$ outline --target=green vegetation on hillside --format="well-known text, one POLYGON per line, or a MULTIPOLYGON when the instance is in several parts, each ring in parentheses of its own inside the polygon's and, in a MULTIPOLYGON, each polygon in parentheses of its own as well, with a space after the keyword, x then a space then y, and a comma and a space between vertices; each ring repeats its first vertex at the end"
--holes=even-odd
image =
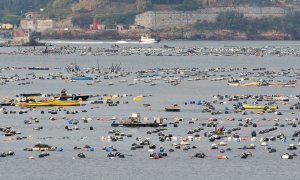
POLYGON ((0 23, 7 23, 12 24, 19 25, 20 20, 22 15, 24 15, 26 12, 34 10, 38 10, 41 8, 45 7, 48 3, 49 0, 0 0, 0 23))
POLYGON ((35 10, 39 10, 41 8, 45 8, 49 1, 52 1, 50 0, 1 0, 0 3, 0 16, 7 14, 23 15, 25 13, 29 11, 35 10))
POLYGON ((241 13, 233 11, 225 12, 219 14, 216 22, 212 23, 199 21, 196 23, 194 27, 199 30, 211 30, 226 29, 236 31, 244 32, 250 35, 255 34, 259 32, 269 31, 274 30, 283 32, 288 33, 295 39, 300 39, 300 12, 294 12, 296 13, 289 14, 283 17, 278 17, 258 19, 251 20, 247 18, 241 13))
MULTIPOLYGON (((134 23, 134 19, 137 13, 131 12, 127 13, 122 13, 106 14, 95 16, 96 17, 98 22, 105 25, 117 25, 115 24, 129 25, 134 23)), ((72 23, 76 26, 83 28, 88 28, 91 23, 92 25, 92 21, 94 17, 94 16, 88 13, 83 13, 85 14, 81 14, 72 18, 72 23)))
POLYGON ((187 11, 191 10, 195 10, 199 9, 201 4, 200 4, 198 0, 184 0, 183 2, 175 7, 176 10, 187 11))
POLYGON ((20 22, 21 17, 16 15, 5 15, 7 16, 2 16, 4 17, 0 18, 0 23, 7 23, 9 24, 18 25, 20 22))
POLYGON ((103 15, 97 16, 97 20, 100 20, 101 24, 109 25, 110 24, 120 24, 127 25, 134 24, 134 20, 137 13, 133 12, 129 12, 127 13, 119 13, 103 15))

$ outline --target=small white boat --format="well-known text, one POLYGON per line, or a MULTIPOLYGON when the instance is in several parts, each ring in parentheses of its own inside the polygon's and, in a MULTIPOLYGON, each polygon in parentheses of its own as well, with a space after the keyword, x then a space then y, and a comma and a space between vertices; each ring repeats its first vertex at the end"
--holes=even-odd
POLYGON ((148 44, 152 43, 156 43, 160 42, 160 39, 157 39, 151 38, 147 36, 141 36, 140 40, 138 41, 141 43, 145 43, 146 44, 150 43, 148 44))
POLYGON ((282 159, 293 159, 293 156, 288 154, 284 154, 283 156, 282 154, 282 159))

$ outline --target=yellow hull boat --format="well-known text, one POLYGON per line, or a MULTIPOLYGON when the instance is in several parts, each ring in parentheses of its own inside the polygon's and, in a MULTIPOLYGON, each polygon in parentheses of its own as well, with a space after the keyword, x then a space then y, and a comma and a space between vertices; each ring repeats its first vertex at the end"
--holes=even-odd
POLYGON ((46 101, 30 102, 20 102, 16 103, 16 106, 26 106, 24 107, 29 106, 76 106, 80 104, 79 101, 68 101, 52 100, 48 100, 50 101, 46 101))
POLYGON ((261 105, 247 104, 243 104, 242 107, 244 109, 278 109, 278 106, 274 105, 261 105))
POLYGON ((257 82, 253 82, 249 83, 241 84, 239 86, 245 87, 246 86, 259 86, 259 83, 257 82))

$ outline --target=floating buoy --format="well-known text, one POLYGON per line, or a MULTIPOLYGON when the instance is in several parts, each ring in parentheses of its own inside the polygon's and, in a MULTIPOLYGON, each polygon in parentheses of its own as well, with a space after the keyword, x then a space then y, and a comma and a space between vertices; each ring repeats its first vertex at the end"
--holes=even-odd
POLYGON ((228 157, 223 155, 217 155, 216 158, 219 159, 228 159, 228 157))

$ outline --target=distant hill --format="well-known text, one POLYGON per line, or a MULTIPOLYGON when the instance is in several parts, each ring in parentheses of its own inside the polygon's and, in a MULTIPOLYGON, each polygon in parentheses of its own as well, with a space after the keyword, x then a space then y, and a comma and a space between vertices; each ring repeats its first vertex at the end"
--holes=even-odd
POLYGON ((148 10, 183 10, 185 11, 199 9, 197 8, 228 6, 248 5, 263 6, 294 6, 295 1, 281 0, 208 0, 0 0, 0 23, 5 23, 18 24, 21 17, 28 12, 38 12, 45 18, 49 18, 57 20, 61 20, 72 17, 86 16, 87 18, 96 17, 104 24, 111 24, 115 23, 128 24, 133 22, 134 16, 136 14, 144 12, 148 10))
MULTIPOLYGON (((67 24, 82 28, 88 28, 91 23, 93 18, 97 18, 97 21, 107 27, 116 27, 117 24, 130 25, 134 23, 136 15, 148 11, 166 11, 177 10, 187 12, 199 9, 203 10, 214 9, 228 7, 246 7, 250 6, 261 7, 284 7, 284 9, 293 9, 300 6, 300 0, 0 0, 0 23, 7 23, 19 26, 20 19, 24 17, 26 13, 30 12, 44 19, 54 19, 57 24, 67 24)), ((232 11, 234 12, 225 12, 225 14, 217 14, 217 22, 200 21, 184 29, 182 28, 165 29, 157 34, 157 32, 152 32, 161 37, 169 39, 185 38, 189 37, 199 39, 234 39, 237 37, 244 39, 258 39, 262 38, 277 39, 300 39, 300 21, 299 17, 300 13, 289 13, 284 17, 268 17, 257 20, 258 19, 250 20, 241 13, 232 11)), ((73 34, 63 34, 63 37, 70 36, 77 38, 89 34, 85 31, 79 36, 76 32, 73 34)), ((111 32, 106 33, 106 37, 115 37, 119 38, 120 34, 116 35, 111 32)), ((138 35, 134 34, 131 36, 126 33, 126 38, 137 37, 138 35)), ((150 27, 148 30, 153 31, 150 27)))

